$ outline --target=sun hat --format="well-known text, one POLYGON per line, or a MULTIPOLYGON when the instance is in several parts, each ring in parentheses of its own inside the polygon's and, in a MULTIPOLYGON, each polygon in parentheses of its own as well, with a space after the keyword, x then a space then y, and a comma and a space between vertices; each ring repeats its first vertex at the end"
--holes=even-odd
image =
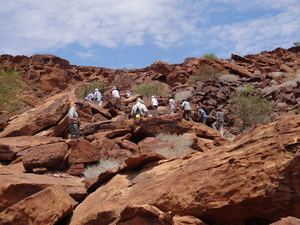
POLYGON ((115 90, 117 88, 114 86, 111 88, 115 90))
POLYGON ((83 103, 79 102, 75 102, 75 104, 81 106, 81 109, 83 107, 83 103))
POLYGON ((140 98, 138 98, 137 101, 138 102, 144 103, 144 101, 140 98))
POLYGON ((98 88, 96 88, 95 91, 98 91, 98 88))

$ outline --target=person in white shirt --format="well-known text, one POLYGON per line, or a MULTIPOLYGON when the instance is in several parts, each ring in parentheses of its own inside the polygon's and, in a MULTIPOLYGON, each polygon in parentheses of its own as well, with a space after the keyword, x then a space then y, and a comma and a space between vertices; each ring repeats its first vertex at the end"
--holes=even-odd
POLYGON ((94 97, 95 99, 94 100, 95 104, 100 105, 100 102, 103 102, 101 100, 102 96, 98 89, 99 88, 96 88, 94 93, 94 97))
POLYGON ((75 106, 71 108, 70 109, 68 113, 68 117, 70 129, 71 135, 71 139, 79 139, 80 137, 80 132, 79 128, 80 124, 80 119, 77 112, 78 111, 83 108, 83 103, 79 102, 75 102, 75 106))
POLYGON ((131 114, 132 115, 135 117, 142 117, 147 115, 148 111, 147 107, 144 104, 143 100, 139 98, 138 97, 136 104, 132 107, 131 114))
POLYGON ((191 114, 191 108, 190 103, 186 100, 185 99, 182 103, 182 105, 181 105, 183 110, 184 110, 183 114, 183 118, 187 120, 186 117, 187 114, 188 116, 188 120, 191 121, 192 121, 191 114))
POLYGON ((153 108, 154 106, 156 110, 158 106, 158 102, 156 98, 155 97, 155 96, 150 97, 152 98, 151 101, 153 108))
POLYGON ((170 112, 171 110, 171 114, 173 114, 176 110, 176 104, 173 98, 174 97, 170 97, 169 102, 169 107, 168 105, 170 112))
POLYGON ((92 91, 90 91, 86 98, 87 101, 93 102, 94 94, 93 95, 92 91))
POLYGON ((113 99, 114 97, 114 108, 119 109, 121 108, 121 101, 119 92, 115 86, 113 86, 112 89, 113 89, 112 94, 113 99))

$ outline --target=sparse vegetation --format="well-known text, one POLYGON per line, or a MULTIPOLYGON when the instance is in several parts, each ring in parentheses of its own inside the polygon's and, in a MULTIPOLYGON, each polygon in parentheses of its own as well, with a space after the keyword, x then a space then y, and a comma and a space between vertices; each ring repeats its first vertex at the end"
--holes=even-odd
POLYGON ((178 103, 179 102, 183 100, 186 100, 188 97, 192 96, 192 92, 188 90, 182 90, 184 91, 177 92, 174 97, 174 101, 178 103))
POLYGON ((237 133, 240 133, 257 124, 265 124, 269 122, 270 122, 271 106, 270 102, 265 99, 258 96, 249 96, 241 95, 229 100, 229 107, 234 116, 235 117, 234 122, 235 129, 237 133))
POLYGON ((294 42, 293 44, 295 47, 300 46, 300 42, 294 42))
POLYGON ((162 141, 168 142, 173 144, 174 148, 168 147, 156 149, 155 148, 154 152, 158 153, 166 157, 167 158, 172 158, 182 156, 194 150, 190 147, 192 144, 192 140, 188 139, 183 135, 179 135, 167 133, 161 133, 157 135, 156 134, 156 138, 162 141))
POLYGON ((137 86, 137 87, 133 92, 137 94, 146 95, 144 96, 149 97, 153 95, 157 96, 160 95, 165 94, 165 92, 164 88, 165 88, 163 84, 158 82, 154 82, 152 83, 142 84, 137 86))
POLYGON ((201 56, 207 59, 214 60, 218 60, 219 58, 213 53, 206 53, 208 54, 203 54, 205 55, 201 56))
POLYGON ((222 75, 222 70, 221 70, 218 68, 213 67, 209 65, 201 65, 198 70, 199 70, 199 73, 193 76, 190 76, 187 82, 189 84, 194 84, 196 82, 201 81, 203 82, 208 80, 212 77, 218 77, 222 75))
POLYGON ((5 68, 7 69, 1 69, 0 72, 0 109, 8 111, 10 113, 14 114, 18 111, 23 107, 24 107, 24 103, 22 99, 18 97, 24 89, 24 84, 20 78, 21 77, 19 72, 18 72, 9 68, 5 68))
POLYGON ((238 88, 237 90, 239 91, 241 95, 247 96, 254 92, 255 88, 253 86, 249 85, 246 85, 248 86, 238 88))
POLYGON ((113 161, 109 159, 101 159, 97 164, 88 166, 85 169, 83 173, 84 178, 88 179, 91 178, 95 178, 99 176, 102 173, 108 170, 113 169, 117 169, 121 164, 115 161, 113 161))
POLYGON ((126 89, 130 89, 132 85, 133 81, 133 80, 132 76, 129 75, 128 70, 126 67, 123 67, 119 72, 115 79, 115 80, 114 84, 119 87, 122 87, 126 89))
POLYGON ((96 82, 94 81, 90 83, 84 87, 80 93, 80 96, 79 97, 83 99, 85 97, 86 97, 89 92, 90 91, 94 92, 95 89, 98 88, 99 92, 104 93, 106 89, 105 85, 99 82, 96 82))
POLYGON ((221 76, 218 78, 221 82, 225 83, 223 82, 234 82, 239 80, 239 77, 237 75, 229 74, 225 74, 221 76))
POLYGON ((277 102, 277 107, 282 108, 284 108, 287 104, 284 102, 279 102, 278 104, 277 102))

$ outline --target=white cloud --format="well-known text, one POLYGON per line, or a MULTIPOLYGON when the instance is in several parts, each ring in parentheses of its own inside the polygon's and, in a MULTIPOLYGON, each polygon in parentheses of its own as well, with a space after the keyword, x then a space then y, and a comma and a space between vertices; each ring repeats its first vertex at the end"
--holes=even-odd
POLYGON ((207 48, 219 47, 221 55, 230 51, 239 54, 258 51, 266 47, 271 48, 279 46, 285 47, 300 39, 299 11, 300 5, 299 0, 287 0, 283 1, 273 0, 254 0, 250 1, 230 0, 188 0, 153 0, 149 1, 133 0, 122 1, 118 0, 63 0, 13 0, 0 0, 0 54, 32 54, 40 52, 54 51, 72 44, 76 44, 87 48, 87 52, 76 52, 79 56, 85 58, 94 56, 88 49, 97 46, 112 48, 149 44, 155 44, 163 48, 169 48, 190 45, 203 45, 207 48), (243 18, 243 13, 255 13, 257 9, 265 11, 267 13, 256 18, 243 18), (241 19, 235 23, 228 21, 225 25, 221 18, 234 17, 236 13, 241 19), (223 22, 222 25, 215 24, 215 21, 223 22))

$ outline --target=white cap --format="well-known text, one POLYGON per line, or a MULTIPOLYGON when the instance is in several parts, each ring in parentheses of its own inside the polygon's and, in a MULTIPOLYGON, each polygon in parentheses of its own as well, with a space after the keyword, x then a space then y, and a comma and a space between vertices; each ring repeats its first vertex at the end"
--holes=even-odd
POLYGON ((95 91, 98 91, 98 88, 96 88, 95 91))

